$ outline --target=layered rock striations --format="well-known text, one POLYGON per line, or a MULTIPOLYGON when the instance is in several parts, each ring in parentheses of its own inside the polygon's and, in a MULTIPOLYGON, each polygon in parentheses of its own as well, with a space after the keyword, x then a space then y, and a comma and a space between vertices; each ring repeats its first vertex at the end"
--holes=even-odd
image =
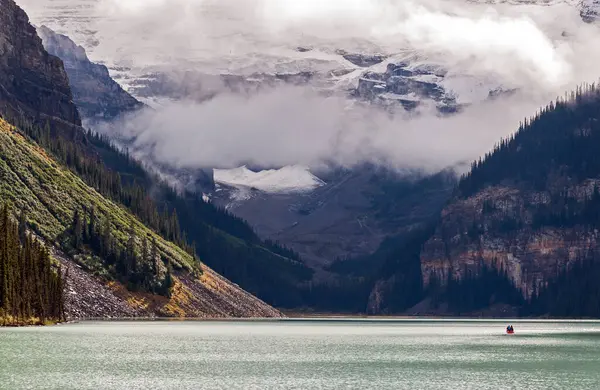
MULTIPOLYGON (((476 273, 481 263, 505 270, 510 278, 525 296, 529 296, 547 282, 557 276, 559 272, 579 260, 586 259, 600 248, 600 231, 581 225, 566 227, 545 226, 536 228, 532 227, 533 217, 531 206, 548 203, 552 194, 548 191, 531 191, 508 186, 494 186, 485 189, 470 197, 454 201, 443 210, 442 219, 434 235, 426 243, 421 254, 421 265, 424 285, 428 286, 433 275, 444 284, 450 277, 461 280, 468 272, 476 273)), ((581 186, 573 186, 571 191, 581 191, 581 186)))

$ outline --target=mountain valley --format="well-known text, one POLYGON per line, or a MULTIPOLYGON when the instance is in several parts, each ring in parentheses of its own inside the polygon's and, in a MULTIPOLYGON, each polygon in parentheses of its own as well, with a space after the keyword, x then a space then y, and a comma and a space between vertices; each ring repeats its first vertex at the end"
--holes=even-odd
MULTIPOLYGON (((73 102, 67 74, 60 59, 47 53, 25 13, 11 0, 3 0, 0 4, 2 10, 0 34, 2 61, 0 68, 1 148, 0 199, 19 215, 21 226, 47 245, 66 273, 65 312, 68 318, 86 317, 157 316, 222 317, 281 316, 280 312, 240 288, 199 261, 178 223, 187 225, 190 233, 193 225, 177 217, 187 201, 155 177, 145 172, 138 163, 116 149, 106 139, 83 129, 77 107, 73 102), (150 198, 143 186, 153 187, 155 199, 150 198), (173 203, 179 203, 177 212, 173 203), (71 267, 74 277, 69 277, 71 267)), ((240 221, 205 204, 203 208, 196 208, 187 218, 203 213, 205 217, 196 221, 194 239, 221 240, 204 249, 204 257, 211 257, 208 252, 225 245, 232 255, 244 246, 259 253, 262 262, 271 257, 282 263, 284 257, 260 246, 260 241, 254 237, 244 241, 208 224, 206 216, 210 215, 214 224, 227 223, 234 229, 250 230, 240 221)), ((284 271, 276 277, 285 277, 284 271)))
MULTIPOLYGON (((405 41, 371 35, 337 38, 289 35, 289 41, 279 42, 261 30, 243 29, 227 48, 219 46, 235 23, 259 23, 229 11, 230 0, 218 6, 209 1, 196 12, 215 16, 215 32, 194 41, 177 29, 167 29, 162 40, 149 27, 161 6, 146 13, 99 0, 17 1, 32 17, 35 29, 10 0, 0 0, 5 27, 0 30, 0 102, 4 172, 1 199, 27 214, 29 230, 51 246, 63 269, 74 269, 72 279, 67 279, 67 312, 70 317, 120 316, 279 317, 279 310, 426 315, 508 315, 597 316, 599 296, 590 276, 597 273, 596 189, 599 174, 595 169, 597 87, 591 84, 595 51, 587 62, 573 60, 588 48, 582 42, 598 31, 596 2, 553 1, 469 2, 469 13, 455 15, 441 6, 428 16, 443 19, 448 16, 489 23, 490 31, 506 32, 512 27, 543 36, 531 46, 540 50, 531 62, 521 49, 503 52, 502 44, 470 53, 471 40, 451 42, 451 51, 415 36, 405 41), (142 252, 154 240, 162 261, 144 287, 137 286, 89 242, 74 249, 68 238, 75 212, 82 212, 84 224, 104 224, 109 217, 117 248, 142 252), (562 287, 579 297, 577 309, 567 310, 562 287), (168 295, 157 292, 172 267, 174 281, 168 295), (575 274, 585 286, 585 295, 572 286, 575 274), (577 84, 571 95, 554 99, 577 84), (534 117, 535 108, 554 100, 534 117), (518 125, 521 113, 531 117, 518 125), (330 138, 318 136, 335 128, 330 138), (539 45, 553 49, 551 57, 539 45), (549 16, 563 14, 560 21, 549 16)), ((416 23, 410 12, 400 20, 416 23)), ((391 27, 382 20, 378 34, 391 27)))

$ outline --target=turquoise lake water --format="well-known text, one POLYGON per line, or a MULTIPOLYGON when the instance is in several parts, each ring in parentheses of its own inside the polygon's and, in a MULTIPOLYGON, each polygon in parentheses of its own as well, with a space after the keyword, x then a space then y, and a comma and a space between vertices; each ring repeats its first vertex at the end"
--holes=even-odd
POLYGON ((238 321, 208 321, 86 322, 49 327, 0 329, 0 387, 8 389, 446 389, 600 389, 600 322, 513 322, 515 335, 505 335, 506 321, 392 320, 349 320, 330 320, 238 321))

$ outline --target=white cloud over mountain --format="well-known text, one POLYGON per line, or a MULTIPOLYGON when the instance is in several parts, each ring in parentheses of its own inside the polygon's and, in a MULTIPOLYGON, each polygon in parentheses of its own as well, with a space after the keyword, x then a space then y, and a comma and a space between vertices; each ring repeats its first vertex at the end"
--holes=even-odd
POLYGON ((405 168, 422 168, 434 170, 475 158, 493 146, 497 140, 515 130, 519 120, 535 112, 535 108, 583 81, 593 81, 599 76, 600 48, 595 44, 600 36, 597 25, 583 22, 575 5, 569 2, 505 2, 497 4, 483 4, 453 0, 400 1, 388 0, 333 0, 327 1, 253 0, 20 0, 37 24, 42 22, 70 35, 86 47, 94 60, 105 60, 117 75, 137 78, 149 69, 193 69, 208 73, 294 72, 313 69, 326 71, 345 65, 334 50, 392 55, 401 51, 412 51, 425 61, 441 64, 451 73, 469 75, 520 90, 517 94, 490 102, 478 103, 451 117, 440 117, 435 111, 423 107, 419 115, 400 113, 391 115, 366 105, 355 105, 349 111, 346 95, 323 96, 310 86, 269 90, 250 96, 222 95, 206 103, 181 101, 126 121, 124 131, 136 136, 139 147, 163 161, 185 166, 212 166, 231 167, 246 162, 268 165, 304 164, 311 166, 332 162, 346 165, 369 161, 405 168), (311 52, 297 53, 297 46, 314 48, 311 52))

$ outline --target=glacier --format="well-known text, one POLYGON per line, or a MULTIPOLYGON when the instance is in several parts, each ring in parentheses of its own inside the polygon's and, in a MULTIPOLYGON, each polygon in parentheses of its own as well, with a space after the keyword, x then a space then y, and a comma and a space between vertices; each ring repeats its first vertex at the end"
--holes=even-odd
POLYGON ((244 166, 231 169, 214 169, 214 180, 216 184, 221 184, 238 188, 243 190, 254 189, 269 193, 290 193, 311 191, 326 184, 325 182, 310 172, 310 168, 298 165, 293 166, 287 166, 277 169, 262 170, 258 172, 253 171, 244 166))

